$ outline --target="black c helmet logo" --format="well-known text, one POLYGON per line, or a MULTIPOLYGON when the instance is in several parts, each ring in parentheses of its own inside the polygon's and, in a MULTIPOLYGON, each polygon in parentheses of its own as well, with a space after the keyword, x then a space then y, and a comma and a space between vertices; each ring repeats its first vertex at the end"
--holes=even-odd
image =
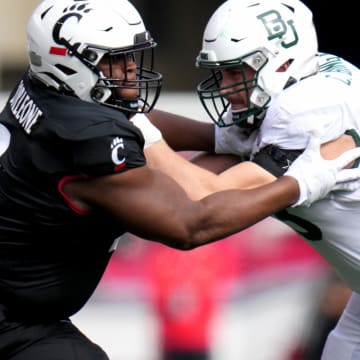
POLYGON ((76 17, 79 23, 82 18, 82 15, 77 13, 69 13, 60 18, 56 23, 53 29, 53 33, 52 35, 55 42, 60 45, 64 45, 68 48, 72 46, 70 44, 67 40, 60 36, 61 29, 64 24, 68 19, 72 17, 76 17))

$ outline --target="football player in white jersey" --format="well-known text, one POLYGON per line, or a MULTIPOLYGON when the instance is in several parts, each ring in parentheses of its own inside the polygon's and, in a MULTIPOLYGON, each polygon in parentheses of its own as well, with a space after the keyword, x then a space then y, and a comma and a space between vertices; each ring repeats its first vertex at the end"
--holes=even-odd
MULTIPOLYGON (((162 132, 164 137, 174 150, 199 150, 214 151, 219 154, 235 154, 252 161, 243 163, 243 187, 249 187, 270 181, 283 174, 304 148, 310 133, 320 130, 323 156, 333 158, 347 149, 360 145, 360 71, 350 63, 334 55, 319 53, 316 32, 313 24, 311 11, 299 0, 228 0, 217 9, 211 17, 205 29, 201 51, 197 59, 197 66, 211 71, 210 77, 199 84, 198 91, 202 103, 215 124, 194 122, 189 119, 156 110, 149 117, 162 132), (338 141, 331 142, 342 135, 338 141)), ((338 324, 329 336, 321 360, 360 360, 360 246, 357 234, 360 230, 357 226, 360 213, 360 190, 332 192, 324 199, 309 206, 305 204, 278 212, 275 216, 293 228, 334 267, 346 284, 353 290, 353 294, 338 324)), ((164 171, 172 171, 177 167, 156 156, 156 146, 152 146, 145 152, 150 163, 164 171)), ((186 175, 190 178, 194 177, 195 171, 186 175)), ((357 167, 358 161, 351 165, 357 167)), ((157 146, 164 146, 158 141, 157 146)))

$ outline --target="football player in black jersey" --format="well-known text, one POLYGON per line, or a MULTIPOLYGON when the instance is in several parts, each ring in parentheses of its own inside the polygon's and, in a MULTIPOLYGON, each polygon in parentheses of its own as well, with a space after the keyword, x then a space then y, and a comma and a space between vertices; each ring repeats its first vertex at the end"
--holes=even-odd
POLYGON ((334 163, 321 159, 316 143, 311 143, 304 157, 293 165, 291 176, 284 176, 271 184, 253 191, 229 190, 206 195, 203 199, 194 202, 172 178, 147 166, 144 154, 144 136, 134 123, 141 127, 142 116, 152 108, 160 92, 162 76, 153 70, 151 57, 155 44, 136 9, 126 0, 44 0, 33 12, 27 25, 29 68, 12 91, 0 119, 0 360, 37 360, 103 360, 108 358, 102 349, 84 336, 68 319, 83 307, 99 283, 113 251, 118 237, 126 232, 182 250, 188 250, 223 238, 250 226, 276 211, 293 204, 301 197, 311 202, 325 195, 336 182, 360 177, 341 167, 360 154, 353 152, 334 163))

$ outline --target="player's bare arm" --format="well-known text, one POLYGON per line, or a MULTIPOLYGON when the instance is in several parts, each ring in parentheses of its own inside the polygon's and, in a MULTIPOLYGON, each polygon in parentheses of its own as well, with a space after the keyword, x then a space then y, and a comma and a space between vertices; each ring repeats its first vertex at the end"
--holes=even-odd
MULTIPOLYGON (((146 158, 150 167, 157 169, 170 176, 183 187, 189 197, 195 200, 200 199, 214 192, 229 189, 252 189, 273 182, 276 177, 258 165, 250 161, 246 161, 230 167, 218 175, 213 172, 214 168, 213 163, 218 163, 220 159, 226 165, 228 162, 225 156, 209 155, 204 163, 203 158, 194 161, 194 163, 188 161, 170 149, 165 141, 162 140, 145 149, 146 158)), ((356 147, 351 136, 344 135, 338 139, 327 143, 321 146, 321 153, 324 158, 330 160, 335 158, 345 151, 356 147)))
POLYGON ((297 181, 290 177, 284 177, 269 185, 253 191, 230 190, 216 193, 205 197, 199 201, 192 201, 185 192, 174 180, 160 172, 145 166, 123 173, 90 180, 73 181, 65 185, 64 190, 70 198, 85 210, 93 210, 102 209, 115 218, 131 232, 143 238, 152 239, 180 249, 191 249, 225 237, 248 227, 277 211, 294 203, 299 196, 297 181))
MULTIPOLYGON (((254 163, 249 161, 241 162, 241 158, 233 155, 216 155, 211 153, 201 154, 192 159, 192 163, 199 166, 193 165, 173 151, 173 141, 175 140, 174 148, 183 148, 186 144, 186 137, 178 136, 173 135, 183 133, 186 129, 189 134, 195 135, 195 137, 205 139, 215 135, 209 132, 207 127, 202 125, 199 121, 163 111, 154 112, 150 122, 159 126, 165 139, 170 141, 171 148, 163 139, 145 149, 148 165, 164 172, 176 180, 186 191, 188 195, 193 199, 199 199, 214 191, 229 189, 249 189, 264 185, 274 181, 276 177, 261 167, 254 163), (174 124, 175 132, 167 137, 171 128, 169 125, 174 124), (212 175, 210 172, 219 174, 219 176, 212 175), (204 168, 210 171, 208 172, 203 170, 204 168)), ((345 151, 355 147, 355 143, 353 139, 350 135, 344 135, 337 139, 321 145, 321 153, 324 159, 334 159, 345 151)))
MULTIPOLYGON (((267 184, 275 180, 277 178, 269 172, 253 162, 247 161, 231 167, 226 170, 219 175, 222 184, 228 184, 237 188, 246 189, 250 189, 267 184)), ((324 159, 331 160, 339 156, 346 151, 356 147, 353 137, 349 135, 343 135, 339 138, 321 145, 321 154, 324 159)), ((211 170, 211 162, 208 158, 205 162, 201 161, 195 161, 196 164, 207 169, 211 170)), ((350 162, 346 167, 350 167, 354 163, 350 162)), ((215 154, 213 162, 217 162, 215 154)))
POLYGON ((149 167, 159 170, 171 177, 181 185, 191 199, 195 200, 200 199, 216 191, 231 189, 243 189, 260 186, 264 184, 272 182, 275 178, 270 173, 253 163, 249 162, 244 162, 231 167, 225 171, 218 175, 214 171, 214 162, 217 169, 220 159, 224 166, 229 164, 227 157, 214 155, 207 157, 206 164, 201 157, 201 162, 196 164, 187 160, 172 150, 163 139, 156 143, 146 148, 145 153, 149 167))
POLYGON ((229 190, 213 193, 197 201, 191 200, 181 186, 171 178, 159 171, 144 166, 122 173, 100 177, 91 180, 73 181, 66 184, 62 190, 78 205, 84 204, 83 210, 92 211, 102 210, 115 218, 131 232, 141 237, 158 241, 173 247, 186 250, 218 240, 248 227, 280 210, 301 200, 310 203, 325 196, 338 180, 345 181, 359 177, 359 174, 347 176, 351 170, 338 170, 360 155, 360 149, 351 150, 331 161, 324 161, 319 153, 320 142, 318 137, 311 139, 305 151, 291 166, 287 173, 273 182, 252 190, 229 190))

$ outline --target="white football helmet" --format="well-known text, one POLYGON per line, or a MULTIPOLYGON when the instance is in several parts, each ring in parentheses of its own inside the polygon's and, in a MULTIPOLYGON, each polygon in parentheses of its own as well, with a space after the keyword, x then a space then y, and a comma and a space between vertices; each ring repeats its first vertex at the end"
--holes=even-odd
POLYGON ((203 37, 202 48, 196 60, 196 65, 200 68, 211 70, 212 75, 198 85, 198 92, 201 102, 212 119, 218 126, 228 126, 236 123, 240 126, 249 127, 258 126, 265 113, 266 109, 274 98, 288 86, 308 76, 318 72, 318 45, 316 31, 313 23, 311 11, 299 0, 227 0, 213 14, 207 24, 203 37), (256 71, 255 78, 250 80, 232 84, 222 88, 220 69, 229 68, 243 68, 244 63, 256 71), (233 111, 231 116, 224 114, 231 110, 231 105, 225 97, 234 91, 234 86, 238 86, 236 91, 243 91, 247 92, 248 103, 246 108, 239 111, 233 111), (280 67, 286 63, 291 65, 284 71, 279 71, 280 67))
POLYGON ((28 56, 32 75, 47 85, 61 91, 70 93, 85 101, 96 102, 130 112, 149 112, 154 105, 159 95, 162 83, 162 74, 153 71, 153 49, 157 45, 145 28, 142 18, 134 6, 127 0, 44 0, 37 7, 28 21, 27 32, 28 56), (137 62, 137 71, 136 80, 120 79, 105 76, 97 67, 98 63, 105 55, 110 67, 114 58, 119 55, 127 58, 131 56, 137 62), (132 100, 119 98, 116 94, 116 87, 137 89, 138 97, 132 100))

